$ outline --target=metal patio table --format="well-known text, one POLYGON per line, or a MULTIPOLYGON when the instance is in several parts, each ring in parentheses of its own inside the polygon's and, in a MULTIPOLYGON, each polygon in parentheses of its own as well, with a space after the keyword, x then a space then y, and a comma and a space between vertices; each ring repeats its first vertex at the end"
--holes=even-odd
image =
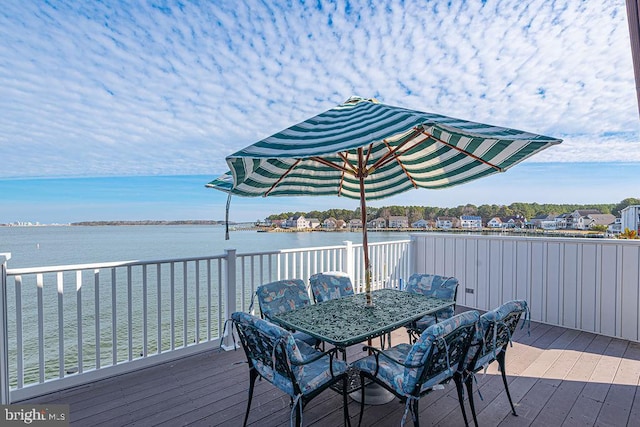
MULTIPOLYGON (((303 332, 330 344, 342 350, 346 359, 346 347, 386 334, 406 325, 426 315, 435 313, 454 304, 454 302, 393 289, 380 289, 372 292, 373 307, 366 307, 366 294, 357 294, 313 304, 274 316, 270 319, 285 328, 303 332)), ((350 392, 354 391, 359 388, 359 380, 356 374, 350 381, 350 392)))

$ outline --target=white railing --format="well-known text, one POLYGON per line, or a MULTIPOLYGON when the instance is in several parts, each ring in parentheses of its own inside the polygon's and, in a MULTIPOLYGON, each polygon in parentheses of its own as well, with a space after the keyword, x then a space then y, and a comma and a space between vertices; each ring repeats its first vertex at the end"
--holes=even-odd
MULTIPOLYGON (((259 284, 286 278, 301 278, 305 280, 315 272, 340 270, 349 273, 358 291, 363 289, 362 246, 346 242, 344 246, 295 249, 269 252, 239 254, 229 249, 222 255, 207 257, 146 261, 131 261, 32 268, 7 269, 8 254, 1 258, 2 288, 0 311, 0 351, 2 382, 0 390, 3 404, 118 374, 215 347, 220 343, 224 321, 236 310, 248 311, 255 289, 259 284)), ((369 251, 373 269, 373 288, 396 287, 409 276, 409 240, 369 244, 369 251)))
POLYGON ((524 237, 468 234, 427 233, 412 235, 413 266, 416 272, 424 272, 453 276, 459 279, 458 303, 468 307, 489 310, 510 299, 526 299, 531 309, 532 320, 640 342, 640 240, 626 240, 587 238, 524 237))

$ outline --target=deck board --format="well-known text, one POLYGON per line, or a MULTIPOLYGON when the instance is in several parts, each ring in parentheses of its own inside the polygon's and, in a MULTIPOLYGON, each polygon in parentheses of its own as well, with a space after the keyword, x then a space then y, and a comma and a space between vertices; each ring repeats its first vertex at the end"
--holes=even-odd
MULTIPOLYGON (((527 426, 630 425, 640 417, 640 344, 593 334, 532 322, 529 328, 518 329, 513 337, 514 345, 507 350, 507 378, 519 417, 512 416, 497 364, 489 365, 486 374, 479 371, 474 389, 482 392, 483 400, 473 393, 480 425, 527 426)), ((71 426, 115 426, 132 425, 193 426, 242 425, 247 401, 248 373, 242 350, 227 352, 213 350, 108 379, 16 403, 70 403, 71 426)), ((288 426, 290 419, 289 397, 264 381, 257 381, 248 424, 252 426, 288 426)), ((421 425, 454 426, 463 425, 455 388, 452 382, 443 390, 436 390, 420 400, 421 425)), ((342 426, 342 397, 338 394, 328 390, 314 399, 304 410, 304 424, 311 426, 342 426)), ((399 425, 406 406, 395 399, 386 405, 366 406, 363 418, 363 426, 378 426, 399 425)), ((352 424, 357 425, 361 405, 349 398, 349 411, 352 424)), ((352 361, 364 354, 359 344, 348 349, 348 359, 352 361)), ((403 330, 393 333, 393 343, 406 342, 407 337, 403 330)), ((470 409, 465 401, 467 416, 471 419, 470 409)))

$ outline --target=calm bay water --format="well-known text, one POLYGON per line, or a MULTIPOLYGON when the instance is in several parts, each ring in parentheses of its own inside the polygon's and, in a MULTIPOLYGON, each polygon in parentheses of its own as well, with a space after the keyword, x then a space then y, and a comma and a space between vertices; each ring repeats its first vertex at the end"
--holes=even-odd
MULTIPOLYGON (((230 231, 230 240, 224 241, 224 226, 179 225, 175 226, 146 226, 51 226, 29 227, 0 227, 0 253, 7 252, 12 253, 7 268, 12 268, 135 260, 149 260, 216 255, 223 254, 225 249, 236 249, 238 253, 256 252, 283 249, 339 245, 347 239, 357 244, 362 242, 361 232, 323 232, 259 233, 255 231, 230 231)), ((410 235, 399 232, 372 232, 367 235, 370 242, 406 239, 410 235)))

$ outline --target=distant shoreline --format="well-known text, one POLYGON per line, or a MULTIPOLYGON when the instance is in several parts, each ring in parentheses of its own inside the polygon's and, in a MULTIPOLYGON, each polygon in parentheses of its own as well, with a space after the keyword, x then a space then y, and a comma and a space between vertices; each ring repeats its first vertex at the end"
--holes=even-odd
MULTIPOLYGON (((22 223, 14 223, 0 224, 0 227, 31 227, 54 226, 126 226, 149 225, 155 226, 160 225, 224 225, 225 221, 205 220, 139 220, 135 221, 123 220, 117 221, 85 221, 60 224, 22 223)), ((229 222, 230 225, 237 224, 229 222)))
POLYGON ((224 221, 206 220, 171 220, 173 221, 165 220, 140 220, 136 221, 91 221, 75 222, 68 224, 71 226, 108 226, 141 225, 214 225, 224 225, 224 221))

